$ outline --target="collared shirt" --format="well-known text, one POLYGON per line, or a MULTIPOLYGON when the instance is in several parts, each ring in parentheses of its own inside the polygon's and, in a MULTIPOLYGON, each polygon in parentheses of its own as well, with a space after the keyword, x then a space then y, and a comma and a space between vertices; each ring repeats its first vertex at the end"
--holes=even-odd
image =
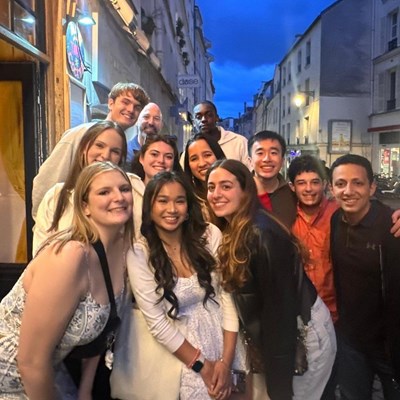
MULTIPOLYGON (((332 216, 332 240, 331 249, 333 262, 339 319, 337 325, 338 329, 353 345, 363 351, 380 356, 385 355, 385 342, 387 321, 400 319, 398 307, 392 307, 392 303, 398 305, 400 288, 399 275, 400 246, 398 242, 389 232, 392 225, 391 216, 392 210, 377 201, 371 201, 371 206, 368 212, 358 224, 350 225, 345 221, 343 211, 339 210, 332 216), (388 301, 384 301, 383 290, 387 283, 385 294, 388 301)), ((398 335, 399 330, 398 321, 396 330, 398 335)))
POLYGON ((337 210, 337 205, 335 201, 323 198, 319 208, 318 212, 311 216, 307 215, 299 205, 297 205, 297 216, 292 229, 293 234, 298 238, 309 251, 309 261, 304 267, 305 271, 317 290, 318 294, 327 306, 330 311, 334 323, 338 318, 337 311, 335 290, 334 285, 332 265, 330 257, 330 222, 332 214, 337 210))
POLYGON ((128 141, 127 146, 127 157, 126 161, 129 165, 132 161, 135 153, 141 149, 141 146, 138 139, 139 137, 139 135, 137 133, 136 135, 132 137, 132 139, 128 141))

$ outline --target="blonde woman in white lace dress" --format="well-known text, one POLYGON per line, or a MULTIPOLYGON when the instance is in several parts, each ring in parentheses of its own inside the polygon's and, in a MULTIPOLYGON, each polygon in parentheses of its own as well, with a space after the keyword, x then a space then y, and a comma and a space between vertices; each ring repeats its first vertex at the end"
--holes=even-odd
MULTIPOLYGON (((99 259, 91 244, 98 240, 103 243, 108 261, 112 287, 116 300, 117 308, 122 299, 125 279, 125 259, 127 245, 132 242, 132 191, 129 179, 119 167, 107 162, 92 164, 84 169, 78 179, 74 194, 74 220, 71 228, 54 235, 27 267, 13 288, 0 304, 0 398, 40 400, 53 400, 67 394, 62 386, 57 393, 55 377, 62 365, 62 361, 74 347, 89 343, 98 337, 106 326, 110 311, 110 304, 99 259)), ((86 368, 87 385, 80 388, 82 396, 89 394, 98 359, 93 357, 93 363, 86 368)))

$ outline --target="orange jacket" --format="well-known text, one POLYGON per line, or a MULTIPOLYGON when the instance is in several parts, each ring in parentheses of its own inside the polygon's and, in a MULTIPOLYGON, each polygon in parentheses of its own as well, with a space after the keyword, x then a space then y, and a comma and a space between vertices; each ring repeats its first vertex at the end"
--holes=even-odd
POLYGON ((297 216, 294 224, 292 228, 293 233, 303 244, 309 251, 310 260, 305 266, 305 271, 317 290, 318 293, 329 309, 334 322, 338 319, 332 265, 330 257, 330 223, 331 217, 338 207, 335 201, 324 198, 317 213, 310 217, 306 215, 299 205, 297 207, 297 216))

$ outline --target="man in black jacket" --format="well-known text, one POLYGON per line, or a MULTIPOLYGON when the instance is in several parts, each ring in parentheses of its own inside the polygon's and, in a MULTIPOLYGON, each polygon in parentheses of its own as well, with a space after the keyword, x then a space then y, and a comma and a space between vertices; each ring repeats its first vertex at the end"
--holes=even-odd
POLYGON ((336 325, 338 342, 338 381, 343 399, 370 399, 374 374, 378 375, 382 383, 385 399, 400 400, 400 389, 398 383, 400 375, 400 248, 399 243, 390 232, 392 224, 392 210, 379 202, 370 200, 375 191, 375 186, 371 164, 365 157, 349 154, 338 158, 331 167, 331 189, 340 207, 331 218, 331 246, 339 319, 336 325))

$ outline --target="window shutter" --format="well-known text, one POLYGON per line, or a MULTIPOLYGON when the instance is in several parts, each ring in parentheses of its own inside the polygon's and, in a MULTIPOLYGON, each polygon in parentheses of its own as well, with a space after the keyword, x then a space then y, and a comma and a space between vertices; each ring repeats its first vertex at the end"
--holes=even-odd
POLYGON ((396 103, 396 109, 399 108, 400 108, 400 65, 398 65, 396 69, 396 89, 395 93, 396 103))
POLYGON ((389 17, 385 16, 387 17, 382 17, 380 23, 380 54, 382 54, 386 52, 388 48, 386 47, 388 46, 387 41, 387 36, 386 32, 387 28, 387 18, 389 17))
POLYGON ((377 100, 377 105, 376 103, 377 108, 376 112, 381 112, 385 111, 385 73, 379 73, 378 75, 377 100))

